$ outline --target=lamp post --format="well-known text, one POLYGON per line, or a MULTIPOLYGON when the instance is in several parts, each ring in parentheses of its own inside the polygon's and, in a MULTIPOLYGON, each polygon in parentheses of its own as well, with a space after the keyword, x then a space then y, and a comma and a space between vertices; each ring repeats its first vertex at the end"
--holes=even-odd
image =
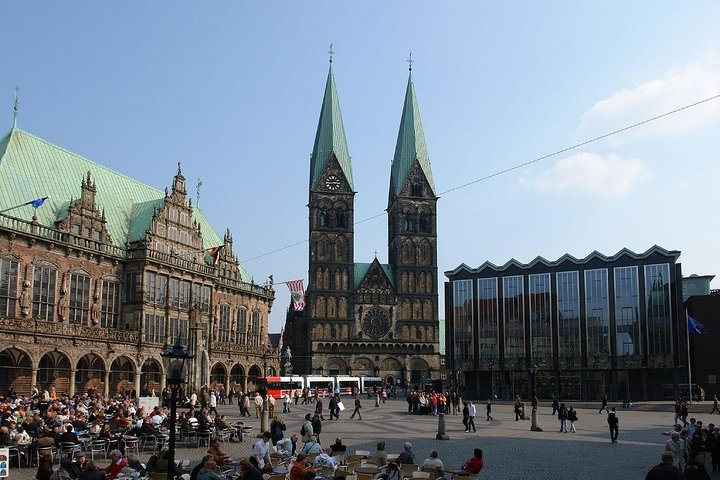
POLYGON ((179 387, 185 380, 187 374, 188 360, 194 356, 186 350, 179 337, 172 348, 166 351, 161 354, 165 369, 167 381, 171 388, 171 399, 169 429, 169 447, 167 455, 168 465, 168 470, 171 471, 175 469, 175 451, 176 429, 176 407, 179 387))
POLYGON ((532 363, 530 367, 531 375, 531 396, 532 400, 531 421, 531 431, 543 431, 538 422, 537 407, 537 402, 535 401, 536 395, 536 375, 538 370, 538 366, 536 363, 532 363))
POLYGON ((494 390, 494 380, 493 371, 495 364, 495 359, 491 358, 488 363, 489 368, 490 372, 491 394, 490 398, 494 400, 495 399, 494 390))
MULTIPOLYGON (((263 396, 263 405, 262 410, 260 434, 264 433, 264 432, 269 430, 268 398, 267 385, 266 381, 266 387, 260 392, 263 396)), ((266 352, 262 354, 263 368, 263 377, 267 378, 267 365, 268 357, 266 352)))

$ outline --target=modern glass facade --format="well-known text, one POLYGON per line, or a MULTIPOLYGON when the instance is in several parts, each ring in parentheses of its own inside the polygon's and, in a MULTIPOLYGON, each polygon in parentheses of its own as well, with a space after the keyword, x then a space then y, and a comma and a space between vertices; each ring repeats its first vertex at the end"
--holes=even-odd
POLYGON ((460 374, 460 383, 465 383, 482 398, 496 393, 507 399, 530 393, 531 365, 537 363, 536 390, 541 398, 550 398, 553 394, 563 398, 593 400, 607 395, 612 399, 662 399, 677 389, 686 371, 686 337, 680 299, 682 276, 678 260, 680 252, 654 247, 641 255, 624 249, 612 258, 595 253, 582 260, 566 256, 556 262, 536 261, 528 265, 511 262, 500 268, 488 263, 475 270, 462 266, 448 273, 447 332, 448 366, 460 374))
POLYGON ((609 302, 608 283, 608 269, 598 269, 585 271, 585 298, 586 306, 585 310, 587 339, 587 359, 595 366, 599 366, 610 354, 609 302))
POLYGON ((472 280, 462 280, 453 282, 453 323, 454 339, 453 350, 455 355, 455 359, 461 364, 466 364, 473 361, 473 310, 472 306, 473 300, 472 280))
POLYGON ((503 277, 503 302, 504 342, 505 360, 509 362, 518 361, 525 356, 524 299, 523 276, 503 277))
POLYGON ((552 328, 551 291, 551 277, 549 273, 529 275, 529 307, 531 350, 531 358, 532 362, 540 362, 544 359, 551 359, 553 355, 552 328))
POLYGON ((498 321, 499 323, 498 300, 498 278, 489 278, 485 279, 479 279, 477 283, 478 309, 478 338, 481 364, 488 367, 490 364, 497 365, 499 354, 498 336, 499 332, 498 321))

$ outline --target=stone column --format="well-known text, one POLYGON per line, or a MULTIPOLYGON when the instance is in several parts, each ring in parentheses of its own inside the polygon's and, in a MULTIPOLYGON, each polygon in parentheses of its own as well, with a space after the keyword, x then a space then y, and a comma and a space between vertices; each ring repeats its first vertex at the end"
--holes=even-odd
POLYGON ((231 374, 230 376, 230 371, 228 371, 225 377, 225 386, 224 384, 225 392, 226 397, 230 390, 230 380, 231 374))
POLYGON ((247 393, 247 378, 248 378, 247 374, 248 373, 244 374, 242 378, 243 391, 246 395, 247 393))
POLYGON ((75 392, 76 386, 75 387, 76 374, 76 370, 71 368, 70 370, 69 381, 69 394, 71 397, 75 395, 76 391, 75 392))
POLYGON ((108 397, 110 393, 110 372, 108 369, 105 373, 104 378, 104 393, 105 397, 108 397))
POLYGON ((166 388, 166 375, 165 373, 161 373, 160 378, 160 395, 162 396, 166 388))
MULTIPOLYGON (((37 378, 38 370, 32 367, 30 381, 31 381, 30 388, 30 392, 34 386, 37 386, 37 378)), ((38 387, 38 391, 40 390, 38 387)))
POLYGON ((141 395, 141 373, 140 371, 136 371, 134 375, 134 388, 138 397, 141 395))

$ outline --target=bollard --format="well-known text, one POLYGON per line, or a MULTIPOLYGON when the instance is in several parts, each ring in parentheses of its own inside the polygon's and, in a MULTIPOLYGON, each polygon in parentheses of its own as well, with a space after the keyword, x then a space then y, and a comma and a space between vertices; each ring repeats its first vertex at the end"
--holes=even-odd
POLYGON ((436 435, 436 439, 441 440, 450 440, 450 437, 446 434, 445 415, 444 413, 439 413, 438 418, 438 431, 436 435))
POLYGON ((533 407, 531 414, 531 419, 532 417, 531 424, 531 431, 537 431, 541 432, 544 430, 540 427, 539 423, 537 409, 533 407))
POLYGON ((380 405, 380 397, 378 393, 375 397, 375 407, 379 407, 380 405))

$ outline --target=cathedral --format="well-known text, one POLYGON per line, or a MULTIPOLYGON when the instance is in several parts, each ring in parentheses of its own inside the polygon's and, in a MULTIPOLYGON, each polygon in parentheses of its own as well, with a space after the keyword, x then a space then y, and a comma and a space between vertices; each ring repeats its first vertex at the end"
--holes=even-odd
POLYGON ((381 376, 387 384, 418 384, 440 376, 436 219, 437 197, 410 68, 400 126, 390 174, 388 201, 388 264, 380 263, 377 258, 368 263, 356 262, 354 254, 354 199, 356 191, 331 61, 310 164, 309 181, 309 267, 305 309, 300 312, 289 310, 287 318, 283 344, 293 346, 293 373, 327 375, 358 375, 381 376))

